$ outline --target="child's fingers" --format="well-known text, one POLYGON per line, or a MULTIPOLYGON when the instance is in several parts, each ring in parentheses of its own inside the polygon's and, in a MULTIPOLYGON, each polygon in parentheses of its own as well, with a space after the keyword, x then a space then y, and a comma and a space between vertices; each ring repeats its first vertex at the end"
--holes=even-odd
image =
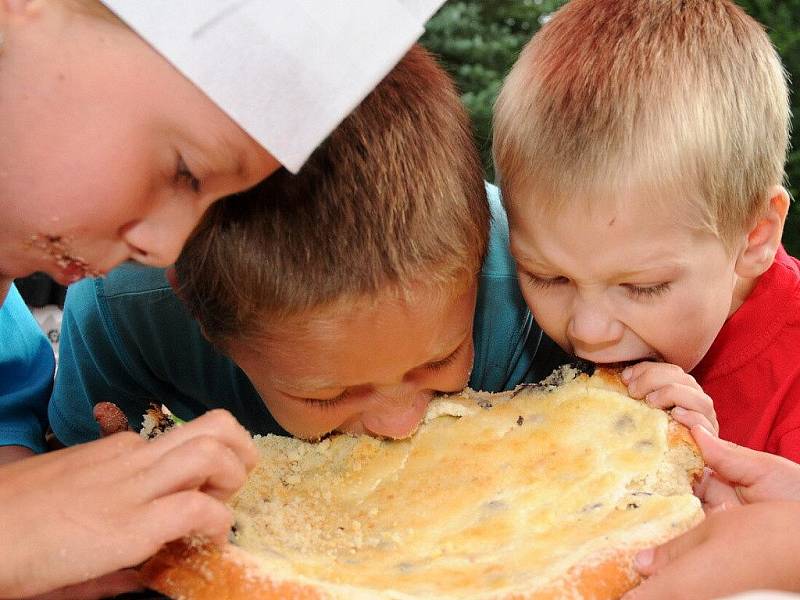
POLYGON ((718 433, 719 425, 711 398, 701 390, 694 387, 676 383, 669 383, 645 395, 645 399, 648 404, 656 408, 667 409, 674 407, 673 416, 680 422, 689 427, 696 424, 701 424, 714 433, 718 433), (695 415, 702 415, 703 420, 698 419, 695 415))
POLYGON ((674 600, 678 598, 705 598, 715 598, 719 596, 707 590, 709 577, 708 564, 713 562, 713 557, 704 557, 703 561, 698 562, 696 557, 691 553, 685 556, 679 556, 666 566, 663 573, 659 572, 646 579, 637 587, 623 595, 621 600, 674 600))
POLYGON ((248 470, 252 469, 258 462, 258 452, 249 434, 227 410, 216 409, 208 412, 186 424, 175 428, 158 437, 147 446, 152 450, 148 453, 152 460, 158 460, 164 454, 195 437, 209 436, 217 439, 230 448, 239 458, 248 470))
POLYGON ((70 586, 40 595, 28 598, 28 600, 74 600, 78 597, 82 600, 98 600, 112 597, 129 592, 139 591, 144 588, 140 575, 135 569, 126 569, 111 573, 105 576, 82 583, 70 586))
POLYGON ((227 541, 234 518, 229 508, 222 502, 202 492, 190 490, 178 492, 151 502, 142 513, 142 521, 147 523, 146 531, 139 533, 149 539, 149 544, 143 551, 136 564, 144 560, 156 552, 164 544, 191 535, 203 536, 216 543, 223 544, 227 541))
POLYGON ((104 545, 108 550, 91 563, 92 571, 85 574, 89 577, 119 569, 133 567, 141 563, 153 555, 166 543, 191 535, 198 535, 220 544, 226 542, 234 517, 224 503, 198 490, 187 490, 161 497, 120 514, 118 518, 109 522, 104 533, 104 545))
POLYGON ((720 477, 710 469, 706 468, 700 481, 693 486, 694 493, 704 504, 704 508, 707 512, 723 507, 729 507, 742 504, 742 501, 737 493, 736 489, 731 483, 720 477))
POLYGON ((783 457, 753 450, 716 438, 700 428, 693 429, 692 434, 700 449, 706 463, 722 478, 729 481, 736 489, 738 495, 743 503, 753 503, 774 500, 800 501, 800 469, 797 464, 783 457))
POLYGON ((710 397, 701 390, 692 387, 677 383, 670 383, 648 393, 644 399, 650 405, 657 408, 667 409, 678 406, 688 410, 699 412, 710 416, 715 413, 713 402, 710 397))
POLYGON ((714 470, 717 475, 739 487, 739 493, 743 502, 751 502, 759 500, 747 489, 755 484, 774 469, 774 465, 782 461, 779 457, 756 451, 722 440, 712 435, 701 427, 692 427, 692 434, 701 451, 706 464, 714 470))
MULTIPOLYGON (((144 445, 145 441, 133 433, 125 432, 102 439, 35 456, 28 459, 3 466, 4 477, 12 478, 31 486, 46 485, 54 479, 58 479, 65 473, 80 471, 84 472, 90 467, 103 464, 128 454, 136 448, 144 445)), ((4 490, 0 485, 0 496, 4 490)))
POLYGON ((123 489, 129 488, 128 493, 147 501, 182 490, 198 489, 220 500, 227 499, 243 485, 247 476, 247 468, 238 455, 220 440, 207 435, 192 438, 163 454, 156 463, 145 467, 133 481, 123 481, 123 489))
POLYGON ((667 363, 641 362, 624 369, 621 376, 628 387, 629 394, 635 398, 643 398, 650 393, 669 384, 676 383, 696 388, 701 389, 694 378, 678 366, 667 363))
POLYGON ((642 575, 651 576, 670 564, 684 556, 688 552, 704 542, 708 535, 706 528, 701 525, 692 529, 662 545, 641 551, 635 556, 634 566, 642 575))
POLYGON ((713 421, 705 414, 692 410, 688 410, 678 405, 669 412, 675 420, 691 430, 694 426, 699 426, 718 436, 718 427, 715 417, 713 421))

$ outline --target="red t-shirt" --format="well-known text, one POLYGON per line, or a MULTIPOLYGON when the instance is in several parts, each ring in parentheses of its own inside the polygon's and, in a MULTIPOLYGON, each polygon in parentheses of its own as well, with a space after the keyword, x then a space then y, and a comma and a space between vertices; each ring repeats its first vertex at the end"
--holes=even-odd
POLYGON ((726 322, 706 355, 692 373, 713 400, 720 425, 720 437, 751 448, 783 456, 800 463, 800 261, 789 256, 781 246, 772 267, 759 278, 756 286, 743 304, 726 322))

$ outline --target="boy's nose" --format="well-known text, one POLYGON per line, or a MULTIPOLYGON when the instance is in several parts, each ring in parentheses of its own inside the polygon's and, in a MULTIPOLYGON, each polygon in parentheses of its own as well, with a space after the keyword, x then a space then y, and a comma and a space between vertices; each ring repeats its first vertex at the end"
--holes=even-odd
POLYGON ((431 392, 419 392, 415 394, 400 397, 382 396, 369 411, 362 415, 362 423, 369 432, 375 435, 396 439, 400 439, 408 437, 416 430, 424 415, 432 396, 431 392))
POLYGON ((570 319, 567 333, 575 349, 591 347, 606 346, 619 342, 622 337, 624 330, 622 323, 612 315, 600 307, 582 303, 576 307, 570 319))
POLYGON ((147 265, 163 267, 172 264, 177 258, 185 242, 202 216, 205 206, 198 203, 191 203, 182 198, 175 198, 158 205, 142 219, 128 224, 120 232, 122 239, 135 250, 132 258, 147 265))

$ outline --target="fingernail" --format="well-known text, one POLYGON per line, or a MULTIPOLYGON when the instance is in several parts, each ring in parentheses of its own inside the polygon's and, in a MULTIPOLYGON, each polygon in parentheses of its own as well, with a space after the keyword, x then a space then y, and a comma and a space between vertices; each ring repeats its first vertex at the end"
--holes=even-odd
POLYGON ((720 512, 724 512, 732 508, 734 506, 728 502, 724 502, 716 506, 706 509, 706 516, 716 513, 720 512))
POLYGON ((702 442, 703 443, 710 443, 714 440, 719 440, 718 435, 713 432, 707 427, 701 424, 694 424, 690 429, 692 435, 697 443, 702 443, 700 438, 706 438, 707 442, 702 442))
POLYGON ((696 428, 698 432, 704 435, 711 437, 715 437, 710 430, 703 425, 701 424, 697 424, 693 429, 693 430, 696 428))
POLYGON ((654 555, 654 549, 650 548, 650 549, 643 550, 637 553, 634 558, 634 563, 637 569, 644 569, 648 567, 653 563, 654 555))
POLYGON ((672 411, 673 415, 677 416, 681 416, 685 415, 689 411, 681 407, 677 406, 672 409, 672 411))
POLYGON ((627 384, 629 381, 632 374, 632 368, 630 367, 626 367, 622 372, 620 376, 623 381, 627 384))

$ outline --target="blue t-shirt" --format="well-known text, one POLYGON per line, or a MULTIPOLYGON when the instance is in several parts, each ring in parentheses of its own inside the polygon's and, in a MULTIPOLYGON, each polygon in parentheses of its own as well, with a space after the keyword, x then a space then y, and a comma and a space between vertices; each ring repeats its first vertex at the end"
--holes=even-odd
MULTIPOLYGON (((229 409, 251 433, 285 433, 271 416, 246 375, 231 360, 217 351, 205 338, 167 282, 163 270, 125 264, 104 279, 88 280, 69 287, 60 336, 59 367, 49 413, 51 426, 58 439, 69 445, 97 438, 100 432, 92 417, 93 404, 110 400, 121 407, 136 429, 150 402, 160 401, 181 418, 189 419, 217 406, 229 409)), ((519 289, 513 261, 508 250, 508 223, 495 187, 488 188, 493 217, 490 242, 480 277, 474 325, 475 357, 469 387, 493 392, 511 389, 521 382, 537 382, 568 359, 549 338, 544 337, 532 318, 519 289)))
POLYGON ((25 446, 36 452, 43 452, 45 448, 44 434, 47 428, 47 405, 52 387, 55 361, 51 345, 31 314, 16 288, 12 285, 0 309, 0 446, 15 445, 25 446))

